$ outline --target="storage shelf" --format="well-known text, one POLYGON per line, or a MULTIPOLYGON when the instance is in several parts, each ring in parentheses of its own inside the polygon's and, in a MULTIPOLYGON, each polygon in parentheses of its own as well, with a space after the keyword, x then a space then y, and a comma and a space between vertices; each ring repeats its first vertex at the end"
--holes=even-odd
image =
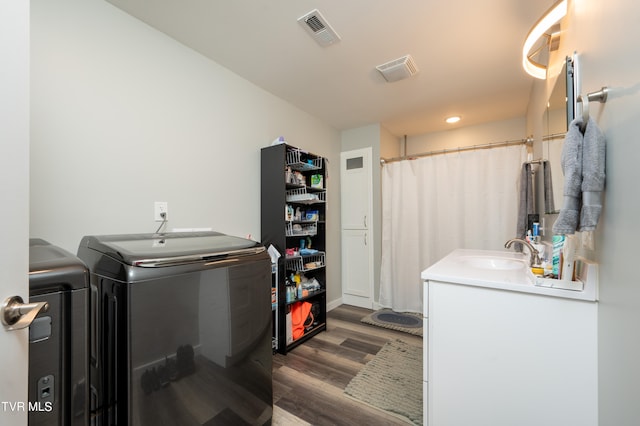
POLYGON ((306 272, 322 268, 325 266, 325 252, 318 252, 317 254, 309 255, 302 255, 287 257, 286 260, 286 269, 291 271, 302 272, 306 272))
POLYGON ((297 298, 293 300, 289 301, 286 302, 286 305, 290 305, 296 303, 296 302, 305 301, 316 297, 327 292, 326 291, 325 289, 319 289, 321 290, 312 291, 306 296, 301 298, 297 298))
POLYGON ((305 162, 302 158, 309 155, 303 151, 295 148, 287 150, 286 156, 286 166, 291 168, 293 170, 302 171, 306 171, 321 170, 323 166, 323 157, 312 158, 314 157, 308 158, 305 162))
POLYGON ((288 221, 285 226, 285 234, 287 237, 304 236, 313 236, 317 235, 318 228, 317 221, 288 221))
POLYGON ((311 204, 320 203, 324 203, 326 200, 326 191, 323 189, 316 190, 314 189, 310 191, 308 189, 312 187, 303 186, 298 188, 290 189, 286 191, 286 201, 292 203, 311 204))
MULTIPOLYGON (((327 223, 323 220, 313 221, 298 221, 294 220, 292 221, 286 221, 288 222, 286 223, 291 222, 293 227, 294 224, 301 224, 308 223, 306 224, 312 223, 312 222, 317 224, 317 225, 321 225, 327 223)), ((285 225, 285 236, 288 237, 294 237, 307 236, 302 234, 298 234, 292 231, 290 234, 287 232, 286 227, 288 225, 285 225)), ((319 226, 318 227, 319 230, 319 226)))
POLYGON ((260 183, 261 187, 261 242, 266 245, 273 245, 281 255, 277 262, 277 269, 273 277, 274 284, 277 288, 276 303, 272 305, 275 348, 277 352, 285 354, 292 348, 326 329, 326 297, 327 271, 325 260, 325 253, 327 241, 326 231, 327 203, 327 162, 325 158, 286 144, 278 144, 261 149, 260 183), (316 311, 314 323, 320 323, 291 344, 287 344, 287 314, 292 303, 306 300, 313 303, 316 311), (287 290, 288 278, 292 273, 300 276, 301 281, 317 281, 320 286, 310 286, 307 296, 287 302, 287 290), (313 253, 302 255, 294 248, 303 246, 300 240, 304 240, 305 246, 309 243, 313 253), (296 221, 294 212, 299 214, 296 221))
POLYGON ((318 187, 310 186, 303 184, 286 183, 286 188, 287 190, 300 189, 304 189, 308 192, 320 192, 325 191, 325 187, 318 187))
POLYGON ((305 332, 303 336, 298 339, 287 345, 287 352, 314 336, 322 331, 326 330, 326 323, 321 323, 317 325, 317 326, 310 330, 305 332))

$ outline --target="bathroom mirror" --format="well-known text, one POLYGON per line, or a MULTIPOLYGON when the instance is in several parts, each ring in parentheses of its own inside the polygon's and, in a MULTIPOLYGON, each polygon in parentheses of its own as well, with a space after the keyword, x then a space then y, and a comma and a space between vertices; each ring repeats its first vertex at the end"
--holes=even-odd
POLYGON ((551 168, 551 183, 553 190, 553 203, 545 203, 545 214, 557 214, 562 206, 563 194, 563 185, 564 179, 561 166, 561 158, 562 146, 568 126, 575 116, 575 56, 566 58, 549 97, 543 119, 543 130, 542 145, 543 159, 548 161, 551 168))

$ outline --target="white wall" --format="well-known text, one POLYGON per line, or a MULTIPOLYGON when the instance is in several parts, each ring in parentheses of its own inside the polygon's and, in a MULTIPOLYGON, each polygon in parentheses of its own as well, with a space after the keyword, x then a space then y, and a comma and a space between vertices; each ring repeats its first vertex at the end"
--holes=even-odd
POLYGON ((381 126, 380 139, 380 158, 393 158, 401 156, 400 148, 401 148, 400 140, 384 127, 381 126))
POLYGON ((523 139, 527 137, 526 130, 526 121, 525 117, 521 117, 508 120, 493 122, 470 126, 456 127, 449 130, 412 136, 407 137, 406 151, 405 155, 409 155, 454 148, 523 139))
POLYGON ((266 92, 181 44, 101 0, 33 0, 31 22, 31 199, 30 234, 75 252, 82 235, 99 234, 155 232, 158 225, 153 219, 153 201, 167 201, 169 208, 169 228, 209 227, 228 234, 260 238, 260 149, 282 134, 288 142, 329 158, 328 269, 328 299, 340 298, 340 225, 339 168, 340 133, 316 119, 266 92))
MULTIPOLYGON (((598 90, 605 85, 612 89, 606 104, 590 103, 591 116, 595 118, 607 137, 606 184, 603 214, 595 234, 595 249, 591 254, 600 265, 599 342, 599 425, 636 426, 640 417, 640 405, 637 400, 640 393, 640 337, 638 330, 640 319, 640 288, 637 276, 637 241, 640 236, 637 222, 640 200, 637 196, 640 122, 640 103, 639 88, 640 62, 637 55, 640 32, 637 19, 640 14, 640 4, 631 0, 613 0, 606 2, 595 0, 574 0, 570 13, 568 28, 563 33, 561 54, 568 55, 577 50, 581 60, 582 94, 598 90)), ((531 105, 540 105, 541 91, 537 91, 532 99, 528 119, 532 122, 539 119, 542 113, 531 105)))

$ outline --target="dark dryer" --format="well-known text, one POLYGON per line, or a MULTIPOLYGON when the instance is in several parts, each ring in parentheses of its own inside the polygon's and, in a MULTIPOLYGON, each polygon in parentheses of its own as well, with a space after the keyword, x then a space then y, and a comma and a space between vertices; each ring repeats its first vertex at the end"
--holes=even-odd
POLYGON ((92 421, 98 425, 258 425, 271 424, 272 411, 271 288, 270 259, 264 247, 253 241, 214 232, 88 236, 81 240, 78 255, 90 269, 91 305, 90 373, 92 421))
POLYGON ((29 378, 28 393, 30 406, 29 413, 29 426, 85 426, 89 423, 88 401, 88 270, 82 261, 72 254, 41 239, 30 239, 29 255, 29 294, 30 302, 48 302, 48 309, 44 312, 40 312, 29 327, 29 378))

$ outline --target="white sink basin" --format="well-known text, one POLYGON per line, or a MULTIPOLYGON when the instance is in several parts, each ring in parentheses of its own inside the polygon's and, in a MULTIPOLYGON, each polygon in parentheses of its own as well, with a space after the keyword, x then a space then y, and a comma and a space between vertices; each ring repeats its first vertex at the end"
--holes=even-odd
POLYGON ((523 269, 527 266, 523 261, 515 259, 504 258, 483 256, 466 256, 460 261, 467 266, 480 269, 497 270, 514 270, 523 269))
MULTIPOLYGON (((458 284, 538 294, 542 295, 585 300, 597 300, 597 286, 595 282, 582 286, 583 290, 558 286, 558 280, 551 280, 553 284, 537 282, 529 267, 529 255, 507 251, 467 249, 457 249, 422 272, 422 279, 458 284)), ((593 277, 598 275, 595 270, 586 274, 593 277)), ((578 270, 587 269, 583 267, 578 270)))

